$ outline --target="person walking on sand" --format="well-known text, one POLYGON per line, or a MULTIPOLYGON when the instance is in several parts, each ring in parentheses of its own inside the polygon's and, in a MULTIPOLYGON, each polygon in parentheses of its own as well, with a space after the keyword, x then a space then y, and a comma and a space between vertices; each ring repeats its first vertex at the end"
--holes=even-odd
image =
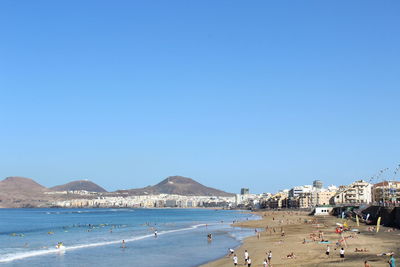
POLYGON ((370 267, 372 266, 368 263, 367 259, 364 263, 364 267, 370 267))
POLYGON ((237 266, 238 264, 238 258, 235 253, 233 259, 234 266, 237 266))
POLYGON ((388 262, 390 267, 396 267, 394 255, 392 254, 388 262))
POLYGON ((232 256, 234 253, 234 249, 230 248, 229 251, 229 256, 232 256))
POLYGON ((266 258, 265 258, 263 262, 263 267, 268 267, 268 262, 266 258))
POLYGON ((345 251, 343 247, 340 249, 340 258, 344 260, 345 255, 345 251))
POLYGON ((331 246, 327 245, 327 248, 325 253, 329 259, 330 251, 330 247, 331 246))
POLYGON ((245 250, 244 255, 245 264, 246 266, 249 256, 249 254, 247 250, 245 250))
POLYGON ((272 251, 269 251, 267 255, 268 263, 270 264, 271 263, 272 255, 272 251))
POLYGON ((251 258, 249 257, 247 261, 247 263, 248 267, 251 267, 251 258))

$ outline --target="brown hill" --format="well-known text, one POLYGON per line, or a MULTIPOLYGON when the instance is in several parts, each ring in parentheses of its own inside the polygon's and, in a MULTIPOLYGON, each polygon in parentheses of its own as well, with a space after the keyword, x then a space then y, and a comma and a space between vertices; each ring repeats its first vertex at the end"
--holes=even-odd
POLYGON ((76 181, 70 182, 66 184, 53 187, 50 188, 51 191, 73 191, 84 190, 90 192, 107 192, 105 189, 98 185, 88 180, 80 180, 76 181))
POLYGON ((144 188, 134 189, 129 190, 125 191, 129 194, 134 195, 157 194, 175 194, 179 195, 202 196, 233 196, 233 194, 205 186, 197 182, 190 178, 179 176, 170 176, 159 183, 153 186, 149 186, 144 188))
POLYGON ((45 187, 37 183, 33 180, 29 178, 19 177, 8 177, 0 182, 0 207, 28 207, 32 205, 37 205, 39 201, 40 203, 48 198, 43 192, 49 191, 45 187))
POLYGON ((19 177, 8 177, 2 181, 0 181, 0 188, 1 192, 6 191, 9 193, 19 192, 23 192, 27 194, 33 194, 46 192, 47 188, 39 184, 33 180, 29 178, 19 177))

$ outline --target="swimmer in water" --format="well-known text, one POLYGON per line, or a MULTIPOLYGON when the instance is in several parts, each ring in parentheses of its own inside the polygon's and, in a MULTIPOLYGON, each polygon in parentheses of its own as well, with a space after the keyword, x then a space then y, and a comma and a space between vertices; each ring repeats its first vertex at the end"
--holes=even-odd
POLYGON ((212 235, 210 232, 207 236, 207 238, 209 242, 212 241, 212 235))

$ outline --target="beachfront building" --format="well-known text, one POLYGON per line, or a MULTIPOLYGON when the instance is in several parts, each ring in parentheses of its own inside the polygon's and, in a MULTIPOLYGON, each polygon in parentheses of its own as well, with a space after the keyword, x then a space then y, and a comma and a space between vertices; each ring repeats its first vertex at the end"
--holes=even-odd
POLYGON ((237 207, 244 204, 247 200, 247 196, 242 194, 236 194, 235 197, 235 206, 237 207))
POLYGON ((125 208, 127 207, 132 208, 158 208, 169 207, 171 208, 176 207, 180 208, 203 207, 229 207, 234 203, 235 199, 234 197, 197 196, 188 196, 169 194, 160 194, 158 195, 149 195, 127 196, 115 195, 105 196, 103 195, 96 198, 89 199, 83 198, 80 196, 68 200, 54 201, 51 206, 58 207, 101 207, 108 208, 106 207, 125 208))
POLYGON ((341 186, 338 191, 335 195, 333 199, 333 204, 367 204, 372 202, 372 185, 369 183, 365 181, 361 180, 354 182, 348 186, 341 186))
POLYGON ((294 198, 298 197, 302 194, 311 192, 313 190, 313 186, 309 185, 305 185, 301 186, 296 186, 290 189, 288 193, 289 198, 290 197, 294 197, 294 198))
POLYGON ((299 206, 299 208, 304 209, 310 208, 318 206, 329 205, 331 202, 332 197, 336 194, 336 191, 332 191, 325 189, 320 190, 322 191, 313 191, 301 194, 298 198, 299 206))
POLYGON ((259 207, 259 203, 265 198, 265 195, 263 194, 236 194, 235 197, 235 201, 234 205, 235 207, 250 208, 257 208, 259 207))
POLYGON ((298 204, 300 209, 307 209, 313 206, 313 197, 311 192, 305 192, 307 193, 302 193, 298 198, 298 204))
POLYGON ((316 205, 319 206, 329 205, 331 203, 331 199, 333 198, 336 193, 336 191, 324 190, 325 191, 317 192, 316 198, 317 197, 316 201, 316 205))
POLYGON ((323 188, 323 184, 321 180, 315 180, 312 185, 296 186, 289 190, 289 198, 288 205, 291 207, 297 207, 303 209, 307 209, 318 206, 330 204, 331 199, 337 190, 337 186, 330 186, 327 188, 323 188))
POLYGON ((299 197, 288 197, 287 200, 287 208, 299 208, 299 197))
POLYGON ((378 183, 373 185, 372 190, 372 195, 373 201, 377 204, 396 204, 400 203, 400 182, 394 181, 383 181, 385 182, 378 183))
POLYGON ((288 195, 287 191, 281 191, 276 194, 272 195, 265 203, 263 203, 264 206, 269 208, 274 209, 286 208, 288 207, 287 202, 288 204, 288 195))

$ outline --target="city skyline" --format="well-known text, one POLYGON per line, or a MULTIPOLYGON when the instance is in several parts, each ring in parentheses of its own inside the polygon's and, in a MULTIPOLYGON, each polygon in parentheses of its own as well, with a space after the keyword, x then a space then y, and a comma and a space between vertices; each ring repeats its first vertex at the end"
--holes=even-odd
POLYGON ((123 0, 117 5, 102 1, 57 3, 49 1, 37 3, 4 1, 0 6, 1 35, 4 39, 0 44, 0 126, 0 180, 10 176, 29 177, 46 186, 54 186, 76 179, 89 179, 111 191, 123 188, 137 188, 155 184, 167 176, 180 175, 192 178, 208 186, 234 193, 245 187, 256 193, 272 192, 320 179, 326 184, 348 184, 355 180, 368 179, 383 168, 395 169, 399 163, 400 143, 398 137, 400 63, 400 20, 397 2, 378 3, 371 1, 358 1, 342 4, 313 1, 308 5, 292 2, 272 2, 234 3, 225 1, 136 3, 123 0))

